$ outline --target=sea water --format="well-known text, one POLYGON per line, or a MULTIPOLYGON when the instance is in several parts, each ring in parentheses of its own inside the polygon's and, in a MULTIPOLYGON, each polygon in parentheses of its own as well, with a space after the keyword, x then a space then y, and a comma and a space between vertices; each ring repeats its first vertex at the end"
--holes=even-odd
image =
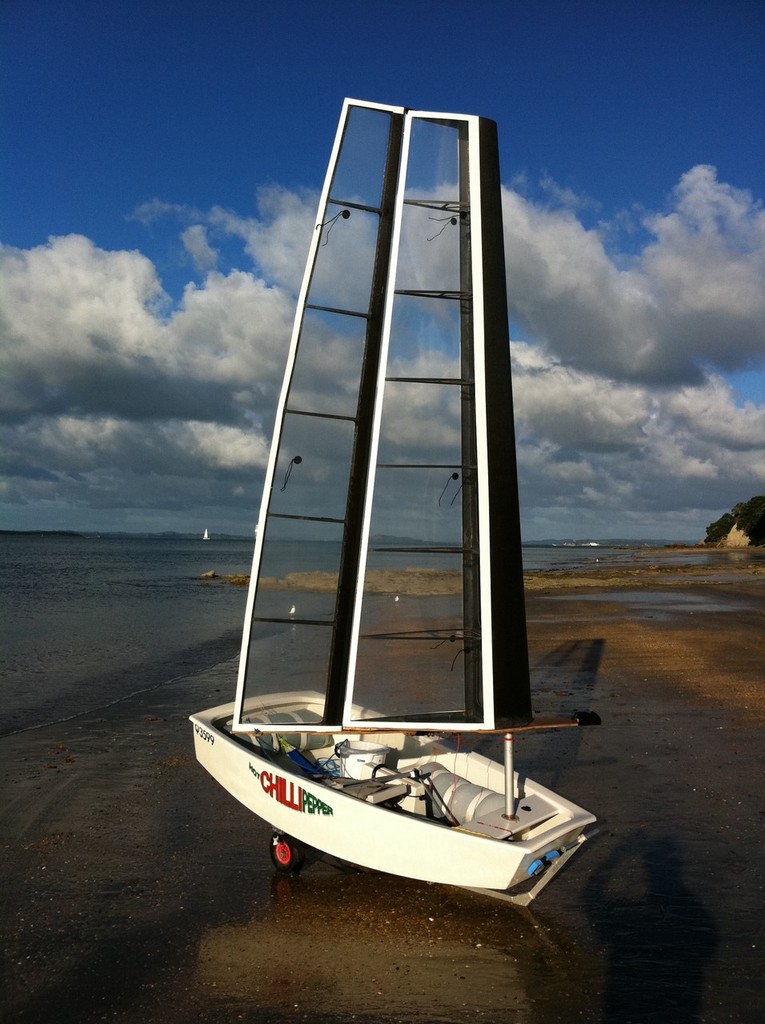
MULTIPOLYGON (((176 537, 89 537, 58 535, 0 534, 0 735, 45 725, 104 707, 138 691, 237 657, 246 601, 246 588, 224 580, 227 575, 250 574, 253 540, 184 539, 176 537), (212 570, 217 578, 211 581, 200 578, 212 570)), ((607 563, 626 554, 623 549, 572 547, 524 547, 524 569, 556 571, 607 563)), ((325 544, 300 553, 300 568, 321 570, 337 563, 325 544)), ((284 545, 284 572, 288 572, 291 545, 284 545)))
POLYGON ((237 655, 247 590, 220 579, 205 581, 199 577, 212 570, 218 575, 249 573, 253 542, 186 540, 160 537, 100 538, 0 534, 0 698, 0 735, 62 720, 107 705, 137 691, 237 655))

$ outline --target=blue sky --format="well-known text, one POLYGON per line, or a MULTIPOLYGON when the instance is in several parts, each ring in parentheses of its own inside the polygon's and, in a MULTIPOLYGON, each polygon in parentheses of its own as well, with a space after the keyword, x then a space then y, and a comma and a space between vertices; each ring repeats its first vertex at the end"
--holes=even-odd
POLYGON ((343 97, 493 117, 499 124, 518 408, 524 536, 611 535, 698 539, 711 519, 765 488, 765 340, 763 327, 765 152, 765 6, 758 2, 456 2, 223 2, 6 0, 0 12, 2 109, 0 331, 0 528, 195 529, 200 525, 247 533, 254 518, 263 457, 303 248, 343 97))

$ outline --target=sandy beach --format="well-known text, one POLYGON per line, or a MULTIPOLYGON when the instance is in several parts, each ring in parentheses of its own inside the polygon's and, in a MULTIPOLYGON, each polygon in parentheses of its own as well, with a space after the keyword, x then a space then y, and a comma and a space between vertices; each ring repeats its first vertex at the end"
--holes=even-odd
MULTIPOLYGON (((0 740, 4 812, 0 829, 2 852, 3 1022, 257 1022, 261 1024, 365 1022, 594 1022, 753 1023, 763 1019, 762 818, 765 575, 762 560, 723 571, 688 571, 661 553, 601 574, 539 574, 526 588, 535 708, 542 712, 595 708, 604 722, 599 728, 518 735, 518 766, 598 814, 602 830, 527 912, 461 891, 347 870, 312 857, 300 877, 275 877, 268 853, 270 830, 227 796, 194 761, 188 712, 227 700, 233 694, 234 660, 154 687, 112 707, 0 740)), ((483 737, 481 748, 497 754, 497 738, 483 737)))

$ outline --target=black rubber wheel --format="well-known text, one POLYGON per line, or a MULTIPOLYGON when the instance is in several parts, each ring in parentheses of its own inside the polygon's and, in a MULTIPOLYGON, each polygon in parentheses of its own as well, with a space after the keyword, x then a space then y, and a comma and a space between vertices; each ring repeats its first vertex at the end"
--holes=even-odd
POLYGON ((305 851, 290 837, 274 834, 270 849, 272 862, 277 871, 288 873, 298 873, 305 860, 305 851))

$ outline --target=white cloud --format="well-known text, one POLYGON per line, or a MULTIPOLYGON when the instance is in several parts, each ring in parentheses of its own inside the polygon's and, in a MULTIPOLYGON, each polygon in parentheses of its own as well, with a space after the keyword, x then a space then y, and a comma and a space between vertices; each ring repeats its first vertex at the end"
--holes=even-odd
POLYGON ((179 443, 194 456, 198 455, 201 461, 212 469, 233 470, 238 471, 255 469, 262 470, 266 467, 268 456, 268 444, 263 437, 253 436, 253 433, 237 428, 211 423, 190 422, 183 425, 185 436, 179 439, 179 443))
MULTIPOLYGON (((760 490, 765 476, 765 407, 738 402, 723 374, 732 368, 765 366, 765 214, 749 194, 718 181, 712 167, 695 167, 680 179, 667 211, 644 216, 650 239, 641 252, 615 252, 607 230, 587 230, 572 211, 582 203, 547 182, 547 190, 567 207, 543 208, 506 189, 504 196, 510 305, 529 340, 512 344, 519 463, 527 536, 598 533, 694 533, 734 503, 760 490)), ((300 279, 314 222, 316 196, 273 188, 260 192, 257 217, 242 217, 218 207, 206 212, 153 200, 134 214, 144 224, 168 216, 178 223, 179 238, 201 275, 175 304, 164 292, 155 266, 139 252, 108 252, 73 234, 26 251, 0 248, 0 498, 10 506, 110 510, 108 522, 134 508, 170 515, 213 505, 237 510, 244 530, 254 517, 300 279), (232 238, 242 245, 248 265, 223 273, 226 242, 232 238)), ((430 434, 429 405, 442 400, 439 388, 400 384, 383 427, 384 442, 402 452, 427 443, 433 450, 457 437, 430 434)), ((317 386, 340 403, 359 338, 315 314, 316 357, 300 382, 306 392, 317 386)), ((448 375, 453 371, 438 345, 420 353, 416 343, 452 328, 432 320, 410 325, 412 346, 399 345, 395 375, 448 375)), ((353 284, 353 272, 326 246, 327 272, 353 284)), ((333 227, 330 246, 346 231, 364 231, 363 217, 352 218, 333 227)), ((415 224, 411 253, 435 243, 415 224)), ((450 238, 441 235, 444 281, 449 273, 450 238)))
POLYGON ((21 418, 43 412, 55 413, 76 410, 85 415, 114 412, 126 418, 152 420, 170 416, 217 420, 236 419, 253 396, 272 396, 280 381, 293 313, 293 299, 285 290, 272 288, 249 273, 209 274, 203 287, 189 286, 178 309, 170 311, 151 262, 137 253, 107 253, 80 236, 67 236, 27 252, 4 249, 0 279, 0 302, 3 312, 3 344, 0 350, 1 418, 21 418))
POLYGON ((302 279, 319 196, 311 191, 292 192, 276 186, 258 190, 258 218, 240 218, 218 208, 211 212, 211 222, 221 229, 239 236, 245 243, 246 251, 267 280, 276 285, 287 288, 296 293, 302 279))
POLYGON ((701 443, 715 444, 730 449, 765 452, 765 407, 758 407, 749 401, 740 406, 734 401, 731 387, 718 375, 711 376, 703 388, 683 387, 664 396, 662 406, 667 415, 671 416, 676 425, 681 425, 701 443))
POLYGON ((560 445, 597 450, 628 446, 649 414, 646 405, 646 392, 639 387, 613 382, 606 388, 601 377, 564 366, 559 361, 547 360, 540 350, 528 344, 516 343, 512 345, 514 381, 514 405, 520 433, 545 438, 560 445))
POLYGON ((205 273, 217 268, 218 262, 218 252, 209 244, 206 227, 201 224, 195 224, 186 229, 181 236, 184 247, 191 256, 198 270, 205 273))
POLYGON ((166 219, 186 226, 181 236, 185 249, 195 258, 201 251, 203 258, 201 265, 195 261, 196 267, 204 272, 220 264, 219 254, 212 244, 232 239, 239 241, 257 272, 272 285, 286 288, 296 294, 303 276, 308 249, 318 203, 318 194, 310 190, 292 191, 274 185, 257 190, 258 216, 244 216, 217 205, 206 211, 188 205, 165 202, 155 199, 142 204, 133 212, 132 218, 148 227, 166 219), (218 262, 209 264, 213 254, 218 262))
POLYGON ((630 260, 612 258, 599 231, 586 230, 570 211, 552 211, 535 205, 506 190, 504 196, 508 282, 511 310, 530 334, 545 344, 550 352, 576 368, 636 382, 671 385, 701 383, 708 368, 729 370, 746 367, 753 357, 765 363, 765 212, 749 193, 718 182, 713 168, 699 165, 683 176, 673 195, 674 208, 668 213, 646 216, 644 223, 655 240, 630 260))
MULTIPOLYGON (((696 532, 701 539, 705 525, 739 500, 761 490, 765 477, 765 408, 736 404, 732 390, 720 376, 712 376, 699 387, 685 386, 677 390, 616 382, 597 374, 573 370, 528 343, 514 343, 512 349, 521 490, 529 536, 572 534, 583 536, 588 530, 563 529, 573 510, 594 528, 607 509, 620 510, 620 516, 658 523, 661 536, 661 514, 673 509, 678 525, 673 536, 684 536, 683 517, 689 509, 697 510, 696 532)), ((629 535, 633 530, 621 528, 609 514, 607 534, 629 535)))
POLYGON ((61 502, 94 508, 178 507, 223 500, 246 507, 251 519, 267 451, 276 392, 280 383, 293 314, 293 297, 245 272, 209 273, 203 287, 189 286, 176 310, 170 307, 151 261, 136 253, 102 251, 81 236, 67 236, 26 252, 4 247, 0 264, 0 460, 4 500, 11 504, 61 502))
POLYGON ((540 180, 540 186, 553 203, 574 211, 599 208, 599 204, 594 200, 586 196, 576 193, 573 189, 563 186, 556 182, 547 171, 540 180))

